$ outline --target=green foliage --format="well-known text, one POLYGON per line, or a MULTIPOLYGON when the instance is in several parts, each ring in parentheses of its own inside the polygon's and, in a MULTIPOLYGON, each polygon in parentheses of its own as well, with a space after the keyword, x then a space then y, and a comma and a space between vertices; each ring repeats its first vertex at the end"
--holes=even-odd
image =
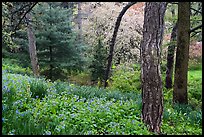
POLYGON ((13 8, 13 4, 10 2, 2 2, 2 46, 4 49, 7 48, 11 49, 16 46, 11 37, 11 35, 14 33, 10 30, 9 26, 10 28, 10 20, 11 14, 10 16, 10 11, 9 11, 12 6, 13 8))
POLYGON ((93 81, 97 81, 99 78, 99 82, 100 81, 102 82, 104 79, 106 67, 106 64, 107 52, 102 43, 102 39, 100 38, 98 38, 98 42, 97 46, 95 46, 94 54, 92 64, 90 65, 91 73, 91 77, 93 81))
POLYGON ((193 59, 189 60, 188 66, 188 70, 201 70, 202 68, 202 59, 200 60, 193 59))
MULTIPOLYGON (((8 73, 9 69, 17 66, 12 66, 8 69, 2 71, 2 134, 19 135, 17 134, 32 135, 57 135, 61 134, 68 135, 66 134, 89 135, 99 135, 103 134, 108 135, 114 135, 118 134, 123 135, 147 135, 151 134, 143 123, 140 118, 142 107, 141 92, 126 92, 117 90, 110 87, 105 89, 96 87, 82 86, 78 86, 59 81, 51 82, 42 78, 35 78, 25 75, 8 73)), ((194 107, 192 101, 196 101, 200 104, 202 104, 202 100, 201 95, 202 91, 201 84, 202 83, 201 78, 202 71, 193 71, 189 71, 189 88, 191 88, 188 93, 189 101, 189 105, 181 105, 177 104, 172 107, 172 90, 163 89, 164 97, 164 108, 163 119, 161 128, 162 134, 173 135, 202 135, 202 112, 200 107, 194 107)), ((134 64, 134 71, 139 71, 139 66, 134 64)), ((8 64, 12 61, 6 61, 8 64)))
POLYGON ((48 88, 46 84, 45 85, 44 81, 40 80, 34 80, 36 81, 32 81, 30 84, 30 90, 32 93, 31 97, 36 98, 38 98, 42 99, 47 94, 47 90, 48 88))
MULTIPOLYGON (((50 66, 51 64, 53 69, 52 72, 52 80, 60 79, 62 80, 67 78, 66 74, 64 70, 70 71, 74 69, 79 70, 83 69, 83 65, 85 61, 83 50, 84 52, 85 48, 84 43, 78 43, 77 37, 77 33, 74 32, 71 20, 71 15, 69 10, 59 7, 60 3, 55 3, 49 2, 51 3, 40 3, 34 7, 31 13, 32 17, 32 24, 36 39, 37 56, 41 71, 41 74, 45 74, 46 77, 51 78, 49 71, 50 71, 50 66)), ((26 67, 30 66, 30 60, 28 46, 28 40, 26 28, 25 27, 18 30, 14 36, 14 41, 17 45, 14 52, 13 58, 17 58, 26 67)), ((12 57, 5 52, 4 56, 12 57)))
MULTIPOLYGON (((112 98, 108 100, 104 97, 98 98, 99 97, 86 98, 79 96, 70 93, 69 91, 74 90, 74 88, 74 87, 70 85, 73 89, 67 88, 63 92, 63 87, 61 88, 61 92, 57 93, 55 87, 54 89, 56 83, 48 83, 44 80, 47 84, 49 93, 43 98, 41 100, 37 98, 32 98, 32 94, 29 82, 33 83, 32 79, 26 76, 15 75, 13 74, 4 73, 2 81, 3 85, 2 92, 3 90, 3 114, 2 118, 3 122, 3 134, 151 134, 146 128, 140 119, 140 108, 135 107, 136 102, 132 100, 117 100, 112 98), (22 130, 20 129, 25 128, 22 130)), ((57 90, 60 89, 58 84, 57 90)), ((37 84, 37 78, 36 81, 37 84)))
POLYGON ((80 86, 85 85, 92 85, 91 79, 90 72, 71 72, 73 73, 69 74, 68 81, 71 83, 77 84, 78 85, 82 85, 80 86))
POLYGON ((111 88, 116 89, 118 89, 124 92, 127 92, 134 91, 138 93, 140 93, 141 86, 140 75, 140 70, 138 70, 138 66, 136 65, 135 64, 134 68, 131 68, 129 69, 124 66, 120 67, 122 68, 116 69, 114 70, 113 74, 110 79, 111 79, 111 88))
MULTIPOLYGON (((117 90, 116 88, 110 87, 105 89, 91 86, 79 86, 58 80, 54 82, 51 82, 42 78, 35 78, 25 75, 26 73, 24 69, 19 66, 17 60, 6 59, 2 59, 3 63, 2 80, 2 134, 16 135, 20 134, 29 135, 57 135, 61 134, 96 135, 104 134, 107 135, 147 135, 151 134, 143 123, 140 118, 142 107, 141 92, 140 88, 132 92, 130 84, 129 90, 117 90), (10 74, 12 73, 18 73, 20 74, 10 74)), ((181 105, 177 104, 172 106, 172 95, 173 90, 167 90, 164 86, 163 90, 164 98, 164 106, 163 119, 161 128, 162 134, 173 135, 202 135, 202 113, 201 109, 202 105, 202 70, 190 70, 188 77, 188 91, 189 105, 181 105)), ((135 64, 127 70, 127 67, 115 68, 113 77, 119 75, 114 75, 121 70, 120 74, 126 74, 130 76, 130 72, 138 74, 140 77, 140 64, 135 64)), ((129 79, 124 80, 123 82, 129 81, 135 77, 128 77, 129 79)), ((81 72, 80 76, 89 76, 86 74, 81 72)), ((138 78, 136 83, 141 82, 138 78)))
MULTIPOLYGON (((125 93, 108 89, 103 89, 84 86, 79 87, 72 84, 68 85, 67 83, 58 81, 53 83, 43 80, 36 79, 26 76, 22 76, 18 74, 10 74, 3 71, 2 84, 2 94, 3 92, 2 101, 2 134, 53 134, 51 135, 60 134, 78 134, 82 135, 95 134, 108 134, 113 135, 117 134, 132 135, 145 135, 152 134, 146 128, 140 118, 141 110, 141 95, 134 92, 125 93), (47 94, 41 100, 38 98, 32 98, 33 93, 29 85, 36 82, 40 87, 40 82, 45 84, 47 89, 47 94)), ((165 103, 163 118, 162 131, 163 134, 188 134, 186 135, 195 134, 202 134, 202 114, 201 110, 194 110, 189 106, 176 105, 173 109, 170 104, 165 103)))
POLYGON ((188 72, 188 92, 189 104, 195 108, 195 109, 202 108, 202 71, 200 70, 191 70, 189 71, 188 72))
POLYGON ((27 68, 22 68, 19 64, 19 62, 17 60, 13 59, 2 58, 2 62, 3 62, 2 66, 2 70, 10 73, 21 74, 32 75, 32 70, 30 68, 26 67, 27 68))

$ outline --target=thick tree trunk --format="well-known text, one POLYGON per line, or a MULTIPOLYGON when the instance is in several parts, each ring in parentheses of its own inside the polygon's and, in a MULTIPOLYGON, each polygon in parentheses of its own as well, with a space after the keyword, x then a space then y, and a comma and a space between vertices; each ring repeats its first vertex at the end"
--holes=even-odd
POLYGON ((165 87, 168 89, 172 88, 172 79, 173 73, 174 57, 174 53, 176 44, 177 30, 177 23, 176 23, 173 28, 172 30, 170 44, 168 47, 167 61, 166 76, 166 83, 165 87))
POLYGON ((35 77, 36 75, 38 78, 39 74, 39 68, 37 56, 36 47, 36 43, 35 36, 32 29, 31 21, 31 17, 29 13, 28 12, 26 16, 28 24, 27 25, 27 32, 29 44, 29 52, 31 61, 32 69, 35 77))
POLYGON ((117 35, 117 34, 120 24, 121 21, 123 16, 128 9, 133 5, 137 3, 138 2, 130 2, 129 4, 124 7, 123 8, 118 17, 117 18, 115 25, 115 26, 112 38, 110 44, 109 48, 110 47, 109 51, 108 62, 105 74, 105 78, 104 87, 107 87, 108 86, 108 82, 107 81, 109 77, 109 74, 111 69, 113 54, 114 50, 114 46, 117 35))
POLYGON ((176 59, 175 70, 174 81, 173 100, 174 103, 186 104, 188 103, 187 92, 187 83, 188 65, 189 52, 190 36, 190 2, 179 2, 178 5, 178 33, 177 42, 176 59))
POLYGON ((142 119, 144 123, 148 126, 149 130, 153 132, 160 133, 160 128, 162 120, 163 108, 163 102, 162 83, 160 67, 161 57, 161 49, 160 49, 162 42, 163 38, 164 22, 164 17, 166 9, 167 3, 165 2, 147 2, 145 5, 144 26, 143 24, 143 39, 141 43, 141 56, 142 60, 141 65, 142 87, 142 119))

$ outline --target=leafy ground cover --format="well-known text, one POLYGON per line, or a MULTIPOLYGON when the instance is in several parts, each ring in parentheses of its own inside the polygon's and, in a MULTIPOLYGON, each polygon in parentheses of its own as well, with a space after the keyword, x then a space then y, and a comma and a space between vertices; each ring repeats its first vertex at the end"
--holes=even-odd
MULTIPOLYGON (((151 134, 143 123, 140 118, 141 112, 141 96, 139 91, 135 92, 130 91, 126 92, 115 89, 104 89, 96 87, 86 86, 78 86, 64 82, 57 81, 51 82, 42 78, 37 79, 27 75, 17 74, 12 74, 11 71, 7 70, 9 68, 3 66, 2 71, 2 134, 30 134, 37 135, 41 134, 48 135, 71 134, 85 135, 108 134, 113 135, 117 134, 132 135, 147 135, 151 134)), ((171 103, 172 99, 172 90, 168 90, 164 89, 164 108, 163 121, 161 129, 163 134, 172 135, 176 134, 181 135, 202 135, 202 112, 200 107, 193 107, 193 105, 185 105, 187 106, 177 105, 172 107, 171 103)), ((202 105, 200 96, 201 94, 201 70, 189 71, 189 91, 192 98, 198 102, 197 103, 202 105)))

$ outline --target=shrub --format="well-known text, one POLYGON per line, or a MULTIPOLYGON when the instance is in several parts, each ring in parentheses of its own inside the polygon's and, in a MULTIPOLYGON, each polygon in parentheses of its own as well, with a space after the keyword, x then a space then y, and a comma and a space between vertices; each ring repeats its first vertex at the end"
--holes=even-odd
POLYGON ((33 80, 30 84, 30 90, 32 94, 32 96, 30 97, 36 98, 40 98, 41 99, 47 94, 47 90, 48 88, 44 81, 42 80, 33 80))
POLYGON ((117 69, 114 70, 113 74, 110 79, 111 79, 111 88, 116 89, 118 89, 124 92, 128 92, 133 91, 140 92, 141 86, 140 76, 140 72, 139 70, 129 69, 123 66, 121 68, 117 69))
POLYGON ((2 58, 2 70, 6 71, 10 73, 20 74, 27 75, 32 75, 32 70, 29 68, 28 67, 24 68, 19 65, 16 60, 10 60, 2 58))

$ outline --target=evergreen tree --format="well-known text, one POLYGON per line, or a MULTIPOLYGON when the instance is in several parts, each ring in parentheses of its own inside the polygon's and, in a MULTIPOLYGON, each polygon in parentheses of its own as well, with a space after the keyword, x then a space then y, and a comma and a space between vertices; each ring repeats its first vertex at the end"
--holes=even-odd
POLYGON ((102 39, 99 36, 98 40, 98 44, 95 47, 94 56, 92 62, 91 66, 90 64, 91 72, 91 76, 93 81, 100 80, 99 82, 102 83, 104 79, 105 74, 105 70, 106 60, 107 54, 106 50, 103 45, 102 43, 102 39))
POLYGON ((35 10, 36 30, 36 38, 37 44, 36 42, 37 48, 40 67, 41 66, 45 68, 45 72, 49 72, 46 74, 50 80, 53 80, 57 78, 52 76, 59 76, 59 71, 60 73, 62 69, 79 69, 82 64, 82 56, 80 55, 81 47, 80 45, 77 45, 76 40, 77 42, 76 37, 77 36, 72 30, 71 22, 69 18, 68 19, 69 11, 66 9, 64 9, 51 3, 43 3, 43 5, 39 5, 35 10))

